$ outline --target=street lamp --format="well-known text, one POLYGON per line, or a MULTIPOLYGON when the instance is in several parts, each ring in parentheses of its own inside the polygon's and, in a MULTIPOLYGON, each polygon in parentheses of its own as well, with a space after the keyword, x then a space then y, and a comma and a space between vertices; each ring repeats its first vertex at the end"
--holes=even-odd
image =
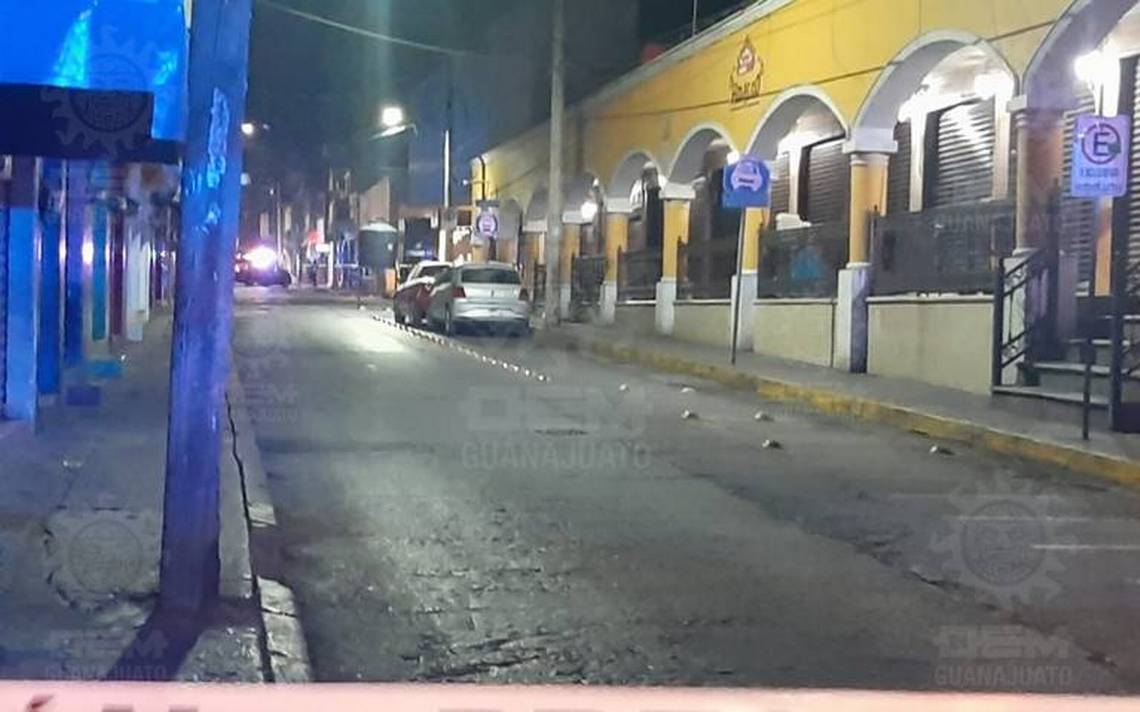
POLYGON ((588 222, 592 222, 598 213, 599 206, 593 199, 587 199, 581 206, 579 210, 581 217, 588 222))
POLYGON ((1077 58, 1074 62, 1074 70, 1077 77, 1089 87, 1097 102, 1097 114, 1106 114, 1106 96, 1108 87, 1113 83, 1119 81, 1120 69, 1114 54, 1107 48, 1102 48, 1088 53, 1077 58))
POLYGON ((381 111, 381 126, 387 129, 392 129, 400 127, 406 124, 405 112, 401 106, 384 106, 381 111))

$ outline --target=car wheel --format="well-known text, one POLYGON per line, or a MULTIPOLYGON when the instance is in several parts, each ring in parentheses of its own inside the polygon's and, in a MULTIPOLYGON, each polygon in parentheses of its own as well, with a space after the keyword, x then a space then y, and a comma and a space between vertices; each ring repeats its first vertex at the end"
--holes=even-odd
POLYGON ((403 325, 406 323, 406 319, 401 311, 398 306, 394 306, 393 309, 394 315, 394 319, 397 324, 403 325))
POLYGON ((413 306, 409 319, 411 325, 418 328, 422 327, 424 320, 424 316, 417 306, 413 306))

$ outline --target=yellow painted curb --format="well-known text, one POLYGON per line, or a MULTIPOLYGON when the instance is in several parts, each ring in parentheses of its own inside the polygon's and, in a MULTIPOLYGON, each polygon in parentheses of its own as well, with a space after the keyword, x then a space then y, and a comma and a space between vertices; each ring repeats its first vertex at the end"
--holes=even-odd
POLYGON ((749 374, 727 366, 697 362, 664 353, 597 341, 585 341, 586 349, 599 356, 616 361, 646 366, 658 370, 704 378, 739 390, 751 390, 764 399, 805 405, 824 414, 848 416, 927 435, 933 438, 972 445, 997 453, 1054 466, 1128 485, 1140 485, 1140 461, 1116 457, 992 428, 978 423, 936 415, 870 399, 749 374))

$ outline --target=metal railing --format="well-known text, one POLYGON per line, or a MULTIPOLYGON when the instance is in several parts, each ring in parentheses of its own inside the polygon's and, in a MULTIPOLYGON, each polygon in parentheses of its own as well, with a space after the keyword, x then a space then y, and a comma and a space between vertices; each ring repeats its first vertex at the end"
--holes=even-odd
POLYGON ((1011 254, 1014 246, 1015 206, 1011 200, 987 203, 945 207, 914 213, 900 213, 875 218, 871 246, 873 273, 872 293, 876 295, 915 293, 987 293, 995 287, 995 272, 1003 258, 1011 254))
POLYGON ((600 305, 602 286, 605 278, 606 260, 605 255, 578 256, 572 260, 571 277, 571 303, 576 307, 600 305))
POLYGON ((656 286, 662 275, 662 251, 658 249, 646 249, 635 251, 619 251, 618 258, 617 297, 618 301, 651 300, 656 297, 656 286))
POLYGON ((736 272, 737 262, 738 240, 717 239, 678 245, 678 280, 677 294, 679 299, 725 299, 730 297, 732 278, 736 272))
POLYGON ((758 296, 762 298, 831 298, 837 295, 838 273, 847 265, 849 250, 849 230, 847 222, 834 222, 787 230, 768 230, 761 237, 762 252, 758 282, 758 296))
POLYGON ((1059 357, 1061 350, 1057 337, 1057 319, 1059 300, 1059 191, 1053 195, 1045 212, 1046 240, 1042 249, 1032 251, 1015 263, 998 258, 994 267, 993 290, 992 384, 994 388, 1021 383, 1037 386, 1037 377, 1032 367, 1035 362, 1059 357))

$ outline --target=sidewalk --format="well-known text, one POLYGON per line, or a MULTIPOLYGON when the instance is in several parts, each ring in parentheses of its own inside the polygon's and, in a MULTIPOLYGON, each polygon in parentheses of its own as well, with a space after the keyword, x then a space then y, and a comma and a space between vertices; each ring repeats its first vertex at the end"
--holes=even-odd
POLYGON ((203 620, 190 621, 154 615, 157 592, 165 454, 170 328, 170 315, 157 315, 147 328, 146 341, 127 347, 123 379, 103 383, 101 404, 94 407, 46 406, 39 433, 34 436, 25 429, 8 427, 0 432, 0 466, 5 492, 0 508, 0 679, 105 679, 255 682, 263 681, 261 626, 251 581, 248 539, 239 475, 229 442, 225 444, 222 465, 222 603, 203 620))
POLYGON ((1095 428, 1088 443, 1081 440, 1078 409, 1067 422, 1048 418, 1029 404, 933 386, 914 381, 850 373, 743 352, 739 354, 737 367, 731 367, 728 349, 654 336, 634 336, 614 328, 594 325, 564 324, 555 331, 539 333, 539 341, 552 346, 580 349, 608 359, 704 378, 726 385, 756 391, 762 398, 800 404, 824 413, 849 416, 924 433, 939 439, 962 442, 1016 457, 1066 467, 1082 473, 1140 486, 1140 436, 1116 434, 1095 428))

